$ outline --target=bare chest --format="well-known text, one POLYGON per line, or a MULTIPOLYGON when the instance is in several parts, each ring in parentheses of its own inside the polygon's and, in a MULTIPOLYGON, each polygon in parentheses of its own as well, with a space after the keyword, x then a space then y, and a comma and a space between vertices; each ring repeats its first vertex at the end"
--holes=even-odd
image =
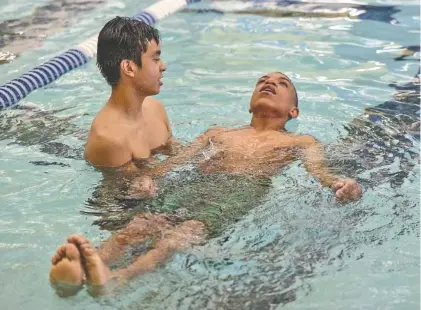
POLYGON ((267 159, 275 156, 279 157, 282 153, 290 153, 291 148, 297 145, 297 143, 294 138, 286 135, 269 135, 259 136, 233 135, 228 134, 215 137, 214 142, 217 147, 227 155, 230 155, 230 157, 248 159, 246 158, 259 159, 267 159))
POLYGON ((148 123, 147 126, 136 128, 132 130, 130 135, 128 135, 128 144, 132 154, 133 159, 144 159, 149 157, 153 154, 156 149, 158 149, 167 144, 170 137, 170 134, 167 127, 164 123, 156 123, 154 124, 148 123))

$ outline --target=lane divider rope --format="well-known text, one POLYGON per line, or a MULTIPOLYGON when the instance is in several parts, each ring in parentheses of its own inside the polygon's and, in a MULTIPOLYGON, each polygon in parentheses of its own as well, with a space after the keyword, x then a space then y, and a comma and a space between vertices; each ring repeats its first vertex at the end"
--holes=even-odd
MULTIPOLYGON (((87 63, 96 56, 97 48, 97 36, 93 36, 75 47, 59 55, 47 62, 35 68, 15 79, 5 84, 0 86, 0 110, 12 107, 18 104, 19 101, 24 98, 30 93, 35 90, 43 87, 51 83, 59 78, 63 75, 87 63)), ((134 16, 133 19, 139 20, 151 25, 178 11, 190 3, 197 2, 201 0, 161 0, 145 9, 134 16)))

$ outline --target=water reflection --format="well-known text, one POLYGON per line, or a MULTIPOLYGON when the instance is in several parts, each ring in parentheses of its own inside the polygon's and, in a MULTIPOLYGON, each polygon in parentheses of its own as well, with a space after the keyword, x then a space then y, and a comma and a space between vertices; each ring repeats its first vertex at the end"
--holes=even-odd
POLYGON ((0 22, 0 48, 2 51, 0 54, 0 64, 9 62, 15 59, 17 55, 40 46, 43 40, 50 35, 55 33, 62 28, 68 27, 73 20, 80 14, 99 7, 105 3, 103 0, 61 0, 54 1, 36 8, 32 14, 19 19, 11 19, 0 22))

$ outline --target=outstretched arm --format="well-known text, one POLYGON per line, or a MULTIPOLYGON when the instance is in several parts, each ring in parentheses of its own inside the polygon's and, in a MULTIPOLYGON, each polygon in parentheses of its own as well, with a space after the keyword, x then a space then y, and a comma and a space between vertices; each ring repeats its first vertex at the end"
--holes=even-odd
POLYGON ((149 170, 148 173, 150 175, 160 175, 165 173, 178 166, 179 166, 193 158, 196 154, 208 144, 208 141, 205 134, 203 134, 195 139, 191 144, 187 146, 183 149, 176 155, 167 159, 160 165, 156 167, 149 170))
POLYGON ((176 167, 181 165, 192 159, 204 148, 209 145, 209 141, 216 135, 226 129, 220 128, 213 128, 215 129, 210 129, 193 140, 193 142, 176 155, 166 160, 160 165, 156 167, 149 170, 148 175, 160 175, 165 173, 176 167))
POLYGON ((322 144, 318 143, 312 136, 303 136, 301 138, 303 154, 302 155, 306 170, 316 178, 324 186, 330 187, 334 192, 337 198, 345 200, 351 200, 358 199, 361 195, 361 186, 354 180, 341 178, 333 173, 325 164, 325 158, 322 144))

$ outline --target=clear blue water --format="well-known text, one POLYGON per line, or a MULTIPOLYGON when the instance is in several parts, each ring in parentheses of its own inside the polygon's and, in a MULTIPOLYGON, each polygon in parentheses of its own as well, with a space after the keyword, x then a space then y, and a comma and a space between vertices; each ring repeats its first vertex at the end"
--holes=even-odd
MULTIPOLYGON (((83 139, 95 114, 107 99, 109 91, 93 62, 63 77, 55 83, 28 96, 21 104, 33 109, 2 112, 0 140, 0 301, 3 309, 270 309, 280 308, 307 309, 419 309, 419 186, 420 182, 419 141, 413 138, 411 146, 378 147, 373 161, 367 163, 367 156, 357 151, 371 148, 363 143, 368 138, 380 141, 369 126, 359 126, 355 121, 365 110, 392 99, 397 91, 388 84, 409 82, 419 69, 419 52, 404 61, 395 61, 402 46, 420 45, 420 13, 417 1, 392 2, 401 10, 393 16, 401 23, 393 24, 371 20, 288 18, 268 18, 255 15, 179 14, 172 15, 157 25, 163 36, 163 57, 168 66, 162 91, 158 97, 166 106, 176 137, 188 142, 211 125, 240 126, 249 123, 248 100, 256 78, 267 72, 280 70, 288 74, 297 85, 301 113, 299 121, 289 124, 291 130, 311 134, 330 146, 329 161, 364 181, 365 192, 362 200, 344 205, 336 204, 329 189, 320 188, 298 163, 291 165, 273 180, 273 189, 262 203, 218 238, 211 240, 205 245, 177 255, 163 268, 135 279, 116 296, 93 299, 83 291, 73 298, 59 299, 48 284, 49 258, 70 233, 84 233, 96 244, 110 235, 93 224, 94 216, 82 214, 95 188, 101 181, 101 174, 73 156, 83 147, 83 139), (353 136, 346 124, 351 124, 365 134, 353 136), (62 108, 67 110, 41 116, 38 109, 48 111, 62 108), (355 167, 347 168, 345 158, 354 158, 355 167), (358 150, 350 155, 349 149, 358 150)), ((36 47, 28 50, 11 63, 0 66, 0 83, 5 82, 96 34, 105 21, 117 15, 133 15, 141 8, 147 7, 152 1, 122 1, 103 4, 98 8, 76 14, 65 28, 59 28, 36 47)), ((41 3, 1 0, 0 21, 30 14, 41 3)), ((370 4, 391 4, 387 1, 371 1, 370 4)))

